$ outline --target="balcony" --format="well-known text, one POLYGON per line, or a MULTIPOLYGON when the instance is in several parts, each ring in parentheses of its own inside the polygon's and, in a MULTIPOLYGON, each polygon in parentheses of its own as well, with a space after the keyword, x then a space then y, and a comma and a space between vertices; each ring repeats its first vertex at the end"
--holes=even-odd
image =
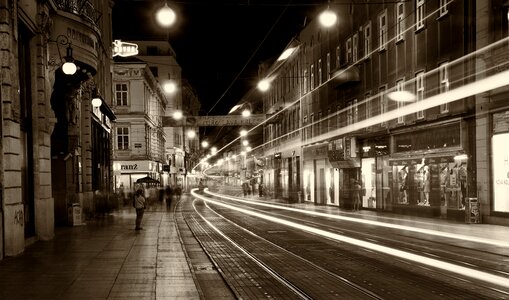
POLYGON ((102 14, 99 10, 95 9, 94 5, 88 0, 54 0, 58 8, 63 11, 74 14, 91 23, 96 24, 98 23, 102 15, 102 14))

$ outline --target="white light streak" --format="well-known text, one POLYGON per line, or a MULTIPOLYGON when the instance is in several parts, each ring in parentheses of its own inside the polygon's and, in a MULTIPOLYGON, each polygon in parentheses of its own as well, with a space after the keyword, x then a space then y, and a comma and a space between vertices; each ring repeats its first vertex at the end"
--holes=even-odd
POLYGON ((425 265, 461 275, 467 277, 486 282, 502 287, 509 288, 509 278, 503 277, 450 263, 405 251, 399 250, 384 246, 356 239, 333 233, 320 229, 271 216, 266 215, 238 207, 230 205, 204 197, 196 193, 197 188, 191 191, 193 196, 202 200, 249 215, 304 231, 338 241, 365 248, 374 251, 418 263, 418 264, 425 265))

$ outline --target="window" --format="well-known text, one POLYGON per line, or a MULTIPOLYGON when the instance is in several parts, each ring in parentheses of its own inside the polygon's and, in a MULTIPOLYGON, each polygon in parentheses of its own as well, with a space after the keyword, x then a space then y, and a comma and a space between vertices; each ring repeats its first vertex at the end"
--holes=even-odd
POLYGON ((405 26, 404 21, 405 7, 404 2, 400 2, 396 4, 396 42, 398 42, 404 40, 404 36, 405 26))
POLYGON ((310 90, 313 90, 315 86, 314 69, 314 64, 311 64, 310 69, 310 90))
POLYGON ((347 105, 347 126, 353 124, 353 113, 352 104, 354 103, 350 102, 347 105))
POLYGON ((147 46, 147 55, 150 56, 154 56, 158 55, 158 47, 156 46, 147 46))
MULTIPOLYGON (((448 91, 449 90, 448 69, 448 63, 442 63, 439 67, 440 89, 440 93, 444 93, 448 91)), ((440 105, 440 113, 445 113, 449 112, 449 103, 445 103, 440 105)))
POLYGON ((303 133, 303 139, 306 140, 307 138, 307 127, 306 129, 307 123, 307 116, 304 116, 303 119, 303 125, 302 127, 304 128, 303 133))
POLYGON ((387 10, 385 9, 379 16, 378 18, 379 22, 379 51, 385 50, 388 38, 387 19, 387 10))
POLYGON ((117 130, 117 149, 120 150, 128 150, 129 148, 129 128, 127 127, 118 127, 117 130))
POLYGON ((339 68, 340 66, 340 48, 339 44, 336 48, 336 68, 339 68))
POLYGON ((152 73, 154 77, 158 77, 158 67, 149 67, 149 68, 152 73))
POLYGON ((314 115, 312 112, 310 115, 310 126, 308 127, 309 131, 308 137, 309 136, 310 138, 314 137, 315 134, 314 131, 315 124, 314 123, 315 119, 314 121, 314 115))
POLYGON ((305 95, 308 91, 308 73, 307 69, 303 71, 305 72, 304 73, 303 78, 304 78, 303 85, 304 90, 303 92, 305 95))
POLYGON ((415 20, 416 26, 416 30, 419 30, 423 28, 424 26, 424 5, 425 1, 423 0, 416 0, 416 22, 415 20))
POLYGON ((322 75, 323 75, 322 72, 322 61, 320 58, 318 61, 318 84, 321 85, 322 83, 323 78, 322 75))
POLYGON ((327 113, 327 132, 331 131, 332 129, 332 123, 331 112, 331 108, 328 108, 327 113))
POLYGON ((364 55, 366 58, 369 57, 369 56, 371 52, 371 22, 368 22, 364 27, 364 55))
MULTIPOLYGON (((384 86, 379 88, 379 100, 380 114, 383 114, 387 112, 388 111, 387 107, 388 105, 387 101, 386 92, 385 93, 386 87, 384 86)), ((385 120, 384 122, 381 122, 381 126, 385 126, 386 124, 385 120)))
POLYGON ((448 9, 447 4, 450 0, 441 0, 439 1, 440 5, 439 17, 441 17, 447 14, 448 13, 448 9))
MULTIPOLYGON (((416 101, 418 102, 423 100, 424 98, 424 72, 419 72, 421 73, 416 74, 416 101)), ((424 117, 424 112, 422 109, 421 111, 417 111, 417 119, 423 119, 424 117)))
POLYGON ((322 112, 320 112, 322 111, 318 112, 318 118, 316 128, 317 128, 316 133, 316 135, 320 135, 322 132, 322 121, 323 123, 322 116, 322 112))
POLYGON ((118 83, 120 84, 115 84, 115 89, 116 105, 119 106, 127 106, 128 104, 128 88, 126 83, 118 83))
POLYGON ((353 44, 352 55, 352 59, 354 63, 358 61, 358 49, 359 37, 358 33, 355 33, 353 36, 353 44))
POLYGON ((357 99, 354 99, 353 102, 353 122, 354 124, 358 122, 358 103, 357 99))
MULTIPOLYGON (((398 113, 397 123, 404 123, 404 116, 401 111, 401 107, 403 107, 404 103, 401 101, 397 101, 397 105, 398 113)), ((403 91, 404 89, 404 79, 399 79, 401 80, 396 81, 396 91, 403 91)))
POLYGON ((335 127, 339 128, 343 126, 342 122, 341 121, 341 108, 338 104, 337 109, 337 113, 336 117, 337 121, 337 126, 335 127))
POLYGON ((327 75, 327 79, 328 81, 331 77, 331 60, 330 53, 327 53, 326 69, 327 75))
POLYGON ((370 98, 372 93, 368 92, 365 94, 365 99, 366 115, 366 119, 368 119, 372 117, 372 102, 370 98))
POLYGON ((347 63, 351 63, 352 61, 352 38, 348 38, 346 42, 346 61, 347 63))

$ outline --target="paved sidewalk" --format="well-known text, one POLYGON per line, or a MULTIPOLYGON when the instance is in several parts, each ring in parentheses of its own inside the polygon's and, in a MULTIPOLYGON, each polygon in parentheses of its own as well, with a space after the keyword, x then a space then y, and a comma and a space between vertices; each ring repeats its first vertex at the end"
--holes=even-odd
POLYGON ((58 228, 54 239, 46 242, 40 241, 26 248, 25 252, 17 257, 6 258, 0 262, 0 299, 177 299, 200 299, 200 289, 195 285, 194 274, 190 268, 176 228, 173 216, 164 206, 156 205, 146 211, 142 224, 144 230, 134 231, 135 211, 131 208, 125 208, 115 213, 87 222, 85 226, 58 228))

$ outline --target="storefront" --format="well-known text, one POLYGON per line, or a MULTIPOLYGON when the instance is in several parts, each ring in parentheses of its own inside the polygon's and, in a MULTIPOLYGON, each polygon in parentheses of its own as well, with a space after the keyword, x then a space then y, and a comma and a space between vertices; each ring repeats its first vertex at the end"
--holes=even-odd
POLYGON ((330 173, 329 200, 331 205, 337 205, 343 208, 352 208, 351 189, 354 180, 359 180, 359 172, 361 165, 360 159, 357 155, 356 145, 357 145, 355 138, 341 138, 336 138, 330 141, 329 141, 327 150, 328 160, 331 166, 329 173, 330 173))
POLYGON ((133 191, 136 181, 141 178, 148 176, 152 178, 161 181, 160 170, 162 170, 162 164, 157 162, 144 160, 144 161, 114 161, 115 179, 115 185, 116 189, 123 187, 124 191, 133 191))
POLYGON ((304 191, 304 197, 305 201, 309 201, 314 203, 323 205, 331 203, 330 197, 331 177, 331 170, 333 170, 328 158, 328 143, 326 144, 321 144, 307 147, 303 149, 304 163, 303 177, 304 191))
POLYGON ((461 122, 457 122, 443 126, 419 130, 408 133, 393 135, 394 152, 389 162, 391 168, 389 176, 389 184, 391 188, 393 211, 398 212, 426 216, 439 216, 445 218, 449 215, 458 216, 462 214, 465 208, 465 202, 467 195, 467 176, 468 156, 462 146, 461 133, 461 122))
POLYGON ((362 190, 363 191, 361 204, 363 208, 376 209, 391 210, 392 206, 391 205, 389 179, 390 168, 389 165, 389 153, 390 145, 388 137, 375 138, 367 139, 358 142, 361 155, 361 171, 360 175, 362 190))

